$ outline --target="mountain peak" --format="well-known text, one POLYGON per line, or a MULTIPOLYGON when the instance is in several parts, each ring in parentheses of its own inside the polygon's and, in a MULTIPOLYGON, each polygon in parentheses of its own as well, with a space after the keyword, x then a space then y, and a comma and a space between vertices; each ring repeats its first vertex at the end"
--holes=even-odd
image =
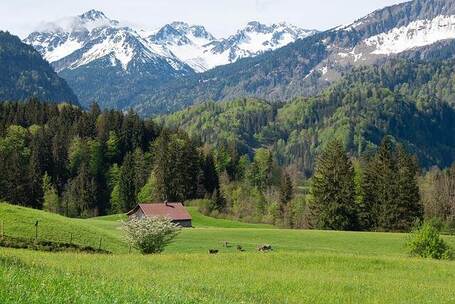
POLYGON ((101 11, 93 9, 86 12, 79 16, 80 19, 85 20, 95 21, 101 19, 108 19, 105 14, 101 11))
POLYGON ((249 21, 245 29, 250 32, 266 32, 270 31, 270 27, 258 21, 251 21, 250 23, 249 21))
POLYGON ((190 26, 188 23, 180 21, 175 21, 170 24, 169 25, 175 29, 178 30, 183 30, 183 31, 187 30, 190 26))

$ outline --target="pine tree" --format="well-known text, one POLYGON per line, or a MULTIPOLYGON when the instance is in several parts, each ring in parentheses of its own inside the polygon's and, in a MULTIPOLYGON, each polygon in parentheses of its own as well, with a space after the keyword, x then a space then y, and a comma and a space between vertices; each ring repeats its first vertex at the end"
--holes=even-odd
POLYGON ((97 208, 97 199, 96 194, 97 190, 94 178, 90 176, 90 172, 88 167, 84 162, 80 168, 77 176, 70 181, 64 195, 65 205, 65 215, 73 217, 90 217, 98 215, 97 208))
POLYGON ((150 170, 148 165, 145 159, 144 154, 141 148, 136 148, 134 151, 133 155, 134 161, 134 177, 135 193, 137 194, 140 190, 145 185, 150 174, 150 170))
POLYGON ((285 172, 282 176, 280 187, 280 203, 284 205, 287 205, 293 198, 294 193, 294 189, 293 184, 291 178, 287 172, 285 172))
POLYGON ((136 189, 134 155, 131 153, 127 153, 124 159, 123 165, 120 170, 119 179, 119 190, 119 201, 121 210, 115 210, 118 212, 126 212, 130 210, 135 207, 136 201, 136 189))
POLYGON ((398 194, 397 201, 398 205, 395 225, 391 228, 392 230, 409 231, 417 219, 422 219, 423 213, 423 206, 420 199, 419 187, 417 181, 418 167, 416 159, 407 153, 402 145, 398 145, 397 150, 398 172, 398 194))
POLYGON ((286 172, 282 175, 279 192, 280 196, 280 211, 282 216, 284 217, 287 211, 287 208, 289 204, 293 198, 294 194, 294 189, 293 184, 291 178, 287 172, 286 172))
POLYGON ((202 173, 200 155, 194 143, 189 139, 187 135, 182 133, 172 134, 164 131, 154 144, 154 167, 153 171, 156 178, 157 195, 163 200, 176 201, 183 201, 187 199, 192 199, 197 197, 198 193, 198 188, 200 177, 202 173))
POLYGON ((211 153, 209 153, 209 154, 205 156, 202 167, 203 175, 203 185, 205 189, 205 191, 209 194, 213 194, 220 186, 219 181, 219 177, 216 168, 215 164, 214 159, 211 153))
POLYGON ((312 183, 312 192, 314 199, 314 206, 317 216, 317 226, 322 229, 345 230, 354 230, 358 228, 355 200, 354 172, 352 164, 343 147, 340 141, 335 140, 330 142, 318 158, 317 164, 312 183))
POLYGON ((43 197, 44 195, 43 190, 41 170, 41 166, 40 159, 38 153, 40 152, 36 149, 33 149, 30 157, 27 177, 29 182, 28 189, 27 193, 29 198, 28 206, 39 209, 43 208, 43 197))
POLYGON ((398 177, 397 173, 398 169, 394 146, 390 137, 386 136, 383 141, 373 161, 374 167, 374 173, 376 176, 376 195, 379 201, 378 226, 380 230, 389 230, 395 225, 398 205, 397 200, 398 196, 397 179, 398 177))
POLYGON ((109 161, 114 162, 118 162, 120 157, 120 139, 117 134, 116 132, 112 131, 110 132, 109 133, 109 137, 106 144, 107 148, 106 155, 109 161))

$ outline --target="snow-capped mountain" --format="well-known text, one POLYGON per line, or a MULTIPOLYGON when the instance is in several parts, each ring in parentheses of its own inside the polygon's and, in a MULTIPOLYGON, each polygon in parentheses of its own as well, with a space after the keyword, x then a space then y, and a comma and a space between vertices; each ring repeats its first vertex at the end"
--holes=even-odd
MULTIPOLYGON (((355 67, 386 62, 390 58, 410 58, 420 60, 437 60, 455 58, 455 0, 414 0, 377 10, 350 24, 341 26, 300 39, 274 51, 254 58, 247 59, 197 75, 171 82, 158 90, 148 94, 148 98, 142 100, 134 105, 135 109, 144 115, 160 112, 163 104, 171 97, 173 101, 174 111, 204 100, 231 100, 236 98, 249 96, 274 101, 287 101, 299 96, 317 95, 323 89, 348 73, 355 67)), ((255 33, 260 32, 261 27, 252 25, 255 33)))
POLYGON ((175 22, 165 26, 155 33, 147 37, 151 43, 162 46, 167 49, 179 59, 189 65, 197 72, 201 72, 206 71, 218 66, 232 63, 242 58, 255 56, 267 51, 273 50, 286 45, 298 39, 305 38, 317 32, 313 30, 306 30, 284 23, 268 26, 255 21, 248 23, 246 27, 240 30, 235 34, 227 38, 217 39, 202 26, 191 26, 186 23, 180 22, 175 22))
MULTIPOLYGON (((376 63, 386 58, 401 56, 409 56, 424 48, 430 48, 453 42, 455 38, 455 0, 416 0, 378 10, 346 26, 341 26, 325 33, 327 37, 321 40, 328 51, 328 56, 315 67, 308 76, 317 71, 322 75, 322 81, 330 82, 339 78, 340 74, 345 72, 346 66, 356 66, 376 63)), ((447 56, 455 56, 452 52, 447 52, 447 56)))
POLYGON ((267 51, 273 50, 284 46, 298 39, 301 39, 312 35, 317 32, 313 30, 305 30, 285 23, 275 24, 268 26, 255 21, 248 23, 246 27, 227 39, 223 39, 216 43, 214 47, 211 49, 212 53, 218 55, 225 64, 234 62, 241 58, 252 57, 267 51))
POLYGON ((133 106, 144 115, 169 112, 202 100, 222 100, 248 96, 284 101, 297 96, 317 94, 322 89, 347 73, 354 67, 369 64, 379 64, 390 57, 409 57, 421 59, 455 57, 455 0, 414 0, 378 10, 350 24, 337 27, 324 32, 307 31, 288 24, 265 25, 258 22, 251 22, 228 38, 217 38, 201 26, 195 26, 180 22, 168 24, 156 30, 141 30, 130 27, 108 18, 100 11, 91 11, 79 16, 48 25, 41 30, 31 34, 25 41, 33 46, 50 61, 62 77, 66 79, 84 105, 94 100, 107 107, 127 108, 133 106))
POLYGON ((241 58, 253 56, 281 47, 295 40, 315 33, 315 31, 309 31, 285 24, 267 26, 256 22, 249 23, 246 28, 240 30, 234 35, 225 39, 217 39, 202 26, 178 22, 168 24, 156 30, 139 29, 131 27, 109 18, 101 11, 91 10, 81 15, 67 18, 42 25, 23 41, 33 46, 45 59, 49 61, 58 73, 65 78, 78 95, 82 104, 86 105, 96 99, 102 106, 121 108, 126 107, 147 89, 156 87, 171 79, 203 72, 218 66, 231 63, 241 58))
POLYGON ((79 16, 67 18, 54 23, 45 24, 40 30, 29 35, 24 41, 33 46, 42 54, 45 59, 52 63, 58 72, 68 69, 73 70, 101 59, 109 59, 112 66, 121 66, 126 72, 131 63, 145 63, 154 62, 160 64, 168 64, 171 71, 187 74, 190 69, 182 62, 170 54, 166 50, 151 44, 133 29, 129 27, 121 25, 118 21, 107 18, 103 12, 92 10, 79 16))
POLYGON ((256 22, 251 22, 243 29, 228 38, 217 39, 202 26, 189 24, 182 22, 175 22, 168 24, 157 30, 150 31, 123 26, 120 22, 110 19, 101 11, 91 10, 79 16, 66 18, 55 22, 42 25, 39 30, 30 35, 23 41, 34 46, 43 56, 47 60, 56 66, 58 72, 67 69, 76 69, 98 59, 109 55, 113 64, 120 64, 125 71, 137 53, 144 61, 163 58, 178 71, 183 71, 182 74, 187 74, 185 65, 189 66, 196 72, 202 72, 220 65, 229 64, 241 58, 249 57, 284 46, 298 39, 313 35, 315 31, 301 29, 292 25, 283 24, 269 26, 256 22), (79 53, 78 57, 73 55, 79 53))

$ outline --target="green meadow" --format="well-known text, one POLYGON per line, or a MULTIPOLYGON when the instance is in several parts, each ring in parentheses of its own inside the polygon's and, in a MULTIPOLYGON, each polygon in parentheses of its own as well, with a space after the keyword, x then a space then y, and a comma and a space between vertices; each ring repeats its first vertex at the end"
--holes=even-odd
MULTIPOLYGON (((123 216, 112 216, 86 220, 72 219, 35 210, 0 203, 0 219, 4 224, 6 235, 26 237, 34 237, 34 221, 39 220, 39 238, 66 242, 72 233, 74 242, 84 245, 97 246, 101 237, 103 249, 113 251, 112 255, 98 255, 67 253, 52 253, 0 248, 0 303, 455 303, 455 262, 426 260, 408 257, 405 246, 406 234, 307 231, 276 229, 270 226, 239 223, 235 221, 215 219, 203 216, 191 207, 194 228, 184 230, 162 255, 144 256, 133 251, 130 255, 128 246, 123 241, 119 227, 123 216), (258 253, 255 249, 258 244, 271 244, 275 251, 268 253, 258 253), (219 255, 210 255, 206 252, 211 248, 220 250, 219 255), (236 245, 240 245, 247 251, 238 253, 236 245), (224 240, 231 244, 227 249, 223 245, 224 240)), ((455 237, 446 237, 447 241, 455 248, 455 237)))

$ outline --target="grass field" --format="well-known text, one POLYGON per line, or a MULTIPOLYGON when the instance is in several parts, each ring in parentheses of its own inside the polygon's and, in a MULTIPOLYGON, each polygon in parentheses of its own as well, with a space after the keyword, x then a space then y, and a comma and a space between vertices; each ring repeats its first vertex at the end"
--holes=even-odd
MULTIPOLYGON (((0 220, 5 221, 5 233, 29 236, 34 234, 34 220, 39 217, 43 236, 60 240, 72 232, 82 242, 96 242, 101 236, 106 247, 116 254, 110 255, 93 255, 66 253, 57 254, 0 248, 0 303, 455 303, 455 262, 434 261, 409 258, 404 247, 406 235, 402 234, 301 231, 274 229, 270 226, 239 223, 235 221, 212 219, 199 214, 195 209, 191 209, 195 228, 184 230, 164 254, 153 256, 143 256, 137 253, 127 254, 129 248, 123 243, 118 226, 122 216, 113 216, 87 220, 74 220, 34 210, 4 204, 0 204, 0 220), (253 248, 262 243, 273 244, 274 252, 266 254, 257 253, 253 248), (209 248, 220 248, 220 255, 213 256, 206 254, 209 248), (248 250, 242 253, 235 251, 238 243, 248 250), (224 240, 234 244, 231 248, 221 247, 224 240)), ((455 238, 447 237, 447 241, 455 248, 455 238)))

